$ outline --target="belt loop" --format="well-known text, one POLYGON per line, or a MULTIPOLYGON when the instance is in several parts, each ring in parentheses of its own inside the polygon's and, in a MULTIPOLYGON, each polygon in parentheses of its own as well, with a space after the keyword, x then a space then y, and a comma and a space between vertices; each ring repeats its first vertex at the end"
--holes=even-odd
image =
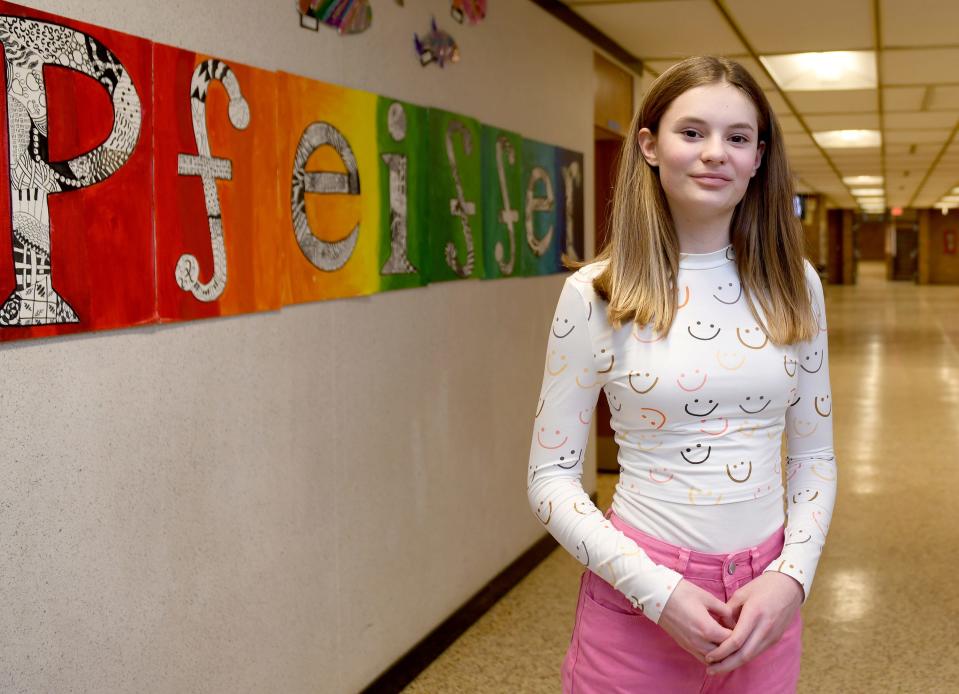
POLYGON ((687 569, 691 550, 682 546, 679 550, 678 554, 676 571, 681 574, 685 574, 687 569))
POLYGON ((750 550, 750 560, 752 571, 752 577, 755 578, 760 575, 765 567, 762 566, 759 557, 759 547, 752 547, 750 550))

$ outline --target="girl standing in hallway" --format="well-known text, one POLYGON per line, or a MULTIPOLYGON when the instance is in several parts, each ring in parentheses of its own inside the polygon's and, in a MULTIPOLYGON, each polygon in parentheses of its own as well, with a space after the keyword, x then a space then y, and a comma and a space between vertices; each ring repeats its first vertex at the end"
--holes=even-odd
POLYGON ((808 597, 833 508, 836 481, 824 301, 820 279, 803 256, 803 230, 793 211, 793 190, 780 127, 760 87, 741 65, 723 58, 694 57, 668 68, 651 86, 625 140, 615 188, 609 246, 565 280, 551 326, 544 377, 534 425, 528 474, 528 496, 533 512, 560 543, 584 565, 573 633, 561 673, 565 692, 795 692, 801 653, 801 605, 808 597), (609 402, 621 470, 610 510, 604 515, 593 504, 580 483, 590 421, 601 389, 609 402), (783 431, 788 442, 785 472, 780 451, 783 431))

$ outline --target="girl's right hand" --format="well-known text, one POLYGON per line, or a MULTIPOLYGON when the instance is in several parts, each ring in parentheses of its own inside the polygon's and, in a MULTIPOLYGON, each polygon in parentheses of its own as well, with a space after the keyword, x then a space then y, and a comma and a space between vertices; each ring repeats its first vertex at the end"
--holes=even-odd
POLYGON ((733 631, 722 624, 735 625, 735 620, 732 611, 725 603, 701 588, 682 578, 670 596, 660 616, 658 623, 676 642, 680 646, 701 662, 705 663, 705 655, 713 650, 730 636, 733 631))

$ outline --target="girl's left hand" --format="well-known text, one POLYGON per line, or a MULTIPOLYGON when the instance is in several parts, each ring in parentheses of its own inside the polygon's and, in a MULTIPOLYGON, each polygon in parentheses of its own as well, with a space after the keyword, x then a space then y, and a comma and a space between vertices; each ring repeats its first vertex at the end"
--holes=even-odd
POLYGON ((727 604, 731 608, 736 619, 736 625, 731 635, 706 656, 707 673, 711 675, 730 671, 750 661, 779 640, 793 619, 802 602, 804 593, 802 586, 794 578, 771 570, 762 574, 735 592, 727 604))

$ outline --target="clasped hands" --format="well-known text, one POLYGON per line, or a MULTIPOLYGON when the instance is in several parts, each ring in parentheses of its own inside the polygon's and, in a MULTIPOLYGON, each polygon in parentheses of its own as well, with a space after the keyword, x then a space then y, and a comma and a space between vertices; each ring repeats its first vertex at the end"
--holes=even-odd
POLYGON ((735 592, 728 602, 723 602, 703 589, 684 579, 679 582, 667 602, 658 623, 682 648, 707 665, 707 673, 711 675, 730 671, 751 660, 778 641, 793 619, 803 600, 803 588, 796 580, 785 574, 770 571, 763 573, 735 592))

